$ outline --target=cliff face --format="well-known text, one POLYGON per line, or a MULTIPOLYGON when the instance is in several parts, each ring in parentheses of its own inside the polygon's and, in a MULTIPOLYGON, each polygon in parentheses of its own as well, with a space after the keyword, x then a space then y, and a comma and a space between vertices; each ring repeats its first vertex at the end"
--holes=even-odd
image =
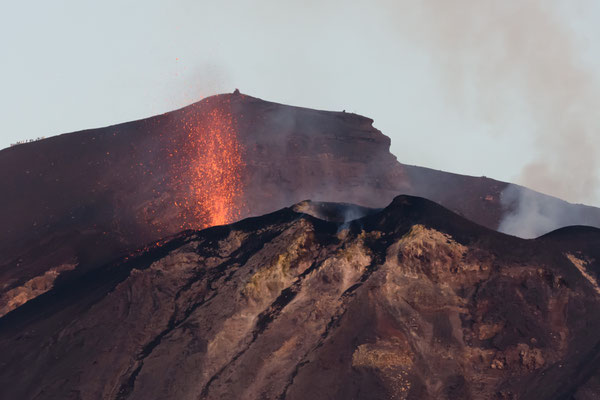
MULTIPOLYGON (((53 272, 65 265, 75 266, 72 274, 83 274, 108 262, 115 257, 185 229, 197 229, 270 212, 306 199, 351 203, 374 208, 384 207, 398 194, 410 194, 427 197, 482 225, 496 230, 503 217, 518 210, 516 203, 501 203, 501 196, 508 184, 489 179, 468 177, 399 164, 389 150, 390 140, 372 126, 372 120, 354 114, 311 110, 272 103, 237 93, 211 97, 183 109, 144 120, 58 136, 0 151, 0 184, 3 189, 0 221, 0 315, 24 299, 42 293, 54 285, 53 272), (33 291, 26 286, 38 280, 46 282, 33 291)), ((563 217, 562 225, 582 223, 600 226, 600 213, 597 209, 574 206, 555 199, 550 211, 563 217)), ((535 200, 543 196, 533 193, 535 200)))
POLYGON ((59 279, 53 289, 0 319, 0 398, 148 399, 153 398, 202 399, 385 399, 514 399, 597 398, 596 372, 600 362, 600 289, 598 285, 600 231, 592 228, 567 228, 535 240, 518 239, 483 228, 427 200, 400 195, 384 210, 359 209, 367 217, 344 223, 337 217, 350 212, 347 205, 304 203, 268 215, 201 231, 188 231, 128 257, 100 267, 83 276, 59 279))

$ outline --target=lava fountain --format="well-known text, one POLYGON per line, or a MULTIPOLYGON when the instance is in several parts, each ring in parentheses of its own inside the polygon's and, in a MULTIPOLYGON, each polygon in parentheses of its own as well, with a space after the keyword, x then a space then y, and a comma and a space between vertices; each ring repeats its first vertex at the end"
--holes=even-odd
POLYGON ((183 146, 183 165, 181 165, 184 190, 187 194, 180 204, 184 218, 182 228, 204 228, 210 226, 228 224, 240 218, 243 201, 242 173, 245 166, 243 158, 243 148, 237 139, 236 124, 229 102, 220 102, 209 110, 190 110, 185 116, 183 123, 185 146, 183 146))

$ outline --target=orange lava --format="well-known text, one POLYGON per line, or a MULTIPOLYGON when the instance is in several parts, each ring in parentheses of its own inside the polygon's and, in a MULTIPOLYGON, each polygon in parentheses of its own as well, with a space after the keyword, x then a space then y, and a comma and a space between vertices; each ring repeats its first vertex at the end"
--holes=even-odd
POLYGON ((227 224, 239 219, 241 213, 243 189, 241 175, 245 165, 242 154, 243 149, 237 138, 236 122, 230 110, 229 104, 225 103, 199 115, 193 112, 187 114, 183 123, 183 128, 187 136, 184 150, 186 163, 183 167, 185 171, 185 183, 188 188, 188 194, 179 206, 183 208, 184 220, 182 228, 202 228, 210 226, 227 224))

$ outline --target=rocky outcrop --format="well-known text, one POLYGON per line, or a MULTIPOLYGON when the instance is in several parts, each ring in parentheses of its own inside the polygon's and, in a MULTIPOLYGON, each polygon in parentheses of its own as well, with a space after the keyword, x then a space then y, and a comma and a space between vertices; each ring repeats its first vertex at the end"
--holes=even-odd
POLYGON ((24 285, 16 287, 7 291, 0 299, 0 317, 17 308, 28 301, 52 289, 55 281, 62 272, 73 270, 77 266, 73 264, 65 264, 60 266, 51 268, 42 275, 28 280, 24 285))
POLYGON ((156 399, 161 398, 194 399, 545 399, 598 396, 597 373, 600 362, 600 295, 596 292, 600 231, 589 228, 568 228, 535 240, 518 239, 483 228, 427 200, 400 195, 384 210, 369 210, 363 218, 343 222, 339 217, 347 205, 304 203, 267 215, 200 231, 188 231, 122 259, 92 270, 86 275, 62 280, 51 290, 0 319, 0 398, 156 399))

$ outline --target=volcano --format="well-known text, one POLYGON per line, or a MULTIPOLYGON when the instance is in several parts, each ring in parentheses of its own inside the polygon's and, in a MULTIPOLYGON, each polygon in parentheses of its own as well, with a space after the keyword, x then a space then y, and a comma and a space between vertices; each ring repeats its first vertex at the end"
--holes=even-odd
POLYGON ((593 399, 600 398, 600 264, 600 209, 568 203, 518 186, 482 177, 471 177, 402 164, 389 152, 390 140, 374 127, 371 119, 351 113, 319 111, 263 101, 237 92, 208 98, 182 109, 140 121, 62 135, 0 150, 0 181, 4 187, 0 219, 0 398, 5 399, 465 399, 593 399))
POLYGON ((110 261, 119 255, 128 253, 186 229, 198 229, 232 222, 246 217, 262 215, 304 200, 351 203, 368 208, 383 208, 398 194, 409 194, 428 198, 477 223, 496 230, 507 217, 518 217, 519 196, 526 194, 529 202, 545 205, 536 209, 541 219, 556 221, 542 231, 533 231, 537 236, 559 227, 579 224, 600 226, 600 209, 570 204, 520 187, 482 177, 468 177, 399 163, 389 151, 390 140, 374 127, 371 119, 350 113, 317 111, 268 102, 236 92, 207 98, 186 108, 139 121, 62 135, 31 143, 22 144, 0 151, 0 181, 4 192, 0 212, 0 316, 51 288, 57 277, 64 274, 83 274, 110 261))
POLYGON ((600 397, 600 289, 598 285, 600 229, 585 227, 564 228, 534 240, 524 240, 486 229, 424 198, 399 196, 384 210, 369 210, 366 217, 343 223, 337 218, 350 212, 347 204, 305 202, 270 214, 204 230, 182 232, 160 244, 94 269, 77 279, 58 281, 55 287, 0 319, 0 397, 8 399, 555 399, 591 399, 600 397))

